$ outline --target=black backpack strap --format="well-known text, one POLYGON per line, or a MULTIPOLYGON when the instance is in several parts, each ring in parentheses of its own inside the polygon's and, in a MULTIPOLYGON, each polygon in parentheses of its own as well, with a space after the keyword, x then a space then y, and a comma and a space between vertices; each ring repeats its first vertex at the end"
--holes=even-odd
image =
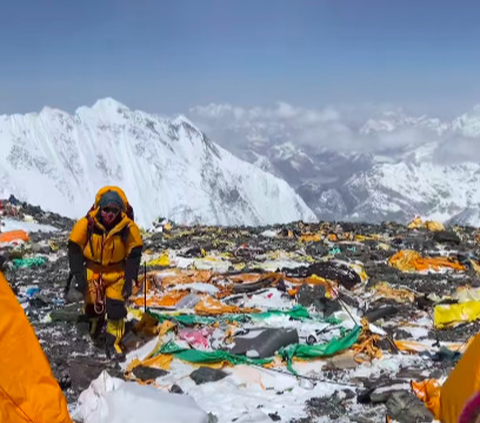
POLYGON ((94 254, 92 237, 94 229, 94 221, 92 217, 88 216, 87 217, 88 221, 87 228, 87 238, 88 242, 91 252, 91 256, 94 257, 94 254))

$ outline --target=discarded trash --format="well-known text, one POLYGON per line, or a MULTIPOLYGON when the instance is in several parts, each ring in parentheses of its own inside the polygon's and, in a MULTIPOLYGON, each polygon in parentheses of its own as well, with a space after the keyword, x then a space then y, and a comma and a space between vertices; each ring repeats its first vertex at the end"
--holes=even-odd
POLYGON ((35 257, 33 258, 13 259, 13 263, 15 268, 25 268, 42 266, 46 263, 47 259, 43 257, 35 257))
MULTIPOLYGON (((141 271, 129 302, 125 341, 127 362, 115 367, 105 363, 101 348, 93 348, 88 335, 88 322, 81 315, 80 304, 64 305, 63 292, 69 272, 65 254, 70 221, 20 204, 17 209, 21 225, 25 214, 33 217, 36 222, 61 228, 51 232, 29 232, 30 241, 1 245, 10 281, 45 350, 55 375, 70 403, 78 403, 88 417, 94 419, 93 403, 98 404, 97 413, 108 403, 108 416, 112 417, 110 405, 134 401, 137 421, 140 406, 163 410, 163 398, 153 396, 153 392, 192 398, 196 404, 193 409, 211 422, 274 421, 327 420, 346 412, 352 421, 382 423, 390 417, 400 421, 431 418, 436 389, 439 393, 454 364, 461 362, 478 329, 480 293, 477 280, 480 273, 478 246, 480 230, 458 227, 440 230, 434 225, 424 225, 415 230, 391 222, 378 225, 350 223, 297 223, 258 228, 183 227, 176 223, 166 230, 164 221, 160 230, 144 230, 146 274, 141 271), (132 390, 93 391, 90 385, 106 368, 112 377, 104 373, 104 379, 127 378, 126 387, 148 385, 152 393, 140 400, 132 390), (366 408, 356 399, 372 403, 366 408), (87 406, 86 397, 95 401, 87 406)), ((121 407, 122 415, 112 416, 116 422, 132 416, 121 407)), ((101 346, 105 336, 101 332, 94 345, 101 346)), ((449 397, 454 402, 463 403, 464 399, 449 397)), ((457 381, 450 392, 459 391, 457 381)))
POLYGON ((86 423, 108 423, 112 422, 125 423, 157 423, 161 421, 167 421, 171 423, 208 423, 209 419, 207 414, 202 410, 190 396, 167 393, 161 391, 150 386, 144 386, 111 377, 104 371, 79 398, 79 404, 72 414, 73 419, 86 423))
POLYGON ((20 242, 18 241, 28 242, 30 239, 28 233, 23 230, 13 230, 8 232, 0 233, 0 244, 5 243, 20 242))

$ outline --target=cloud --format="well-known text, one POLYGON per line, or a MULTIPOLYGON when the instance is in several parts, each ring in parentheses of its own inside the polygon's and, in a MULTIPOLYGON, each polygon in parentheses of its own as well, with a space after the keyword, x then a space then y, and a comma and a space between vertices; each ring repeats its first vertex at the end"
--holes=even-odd
POLYGON ((458 164, 468 162, 480 162, 480 138, 475 138, 458 135, 446 137, 438 146, 434 155, 434 160, 439 163, 444 164, 458 164))
POLYGON ((241 145, 252 139, 256 140, 260 139, 267 140, 273 144, 281 142, 293 142, 300 145, 319 146, 328 146, 333 135, 337 139, 344 139, 349 145, 353 134, 350 128, 342 121, 342 117, 339 111, 332 107, 320 109, 310 109, 294 106, 285 102, 279 102, 273 107, 254 107, 246 108, 225 104, 210 104, 206 106, 199 106, 190 110, 189 115, 192 120, 213 138, 221 144, 234 145, 241 145))
POLYGON ((288 142, 316 151, 323 149, 383 154, 392 156, 399 155, 427 144, 436 146, 430 159, 444 163, 454 163, 468 161, 480 161, 480 108, 476 108, 452 122, 443 122, 437 119, 424 116, 413 117, 400 108, 388 104, 376 105, 344 106, 317 108, 308 108, 295 106, 286 102, 279 102, 270 107, 243 107, 226 104, 212 104, 192 108, 189 113, 189 117, 216 142, 229 148, 239 151, 251 143, 273 145, 288 142))

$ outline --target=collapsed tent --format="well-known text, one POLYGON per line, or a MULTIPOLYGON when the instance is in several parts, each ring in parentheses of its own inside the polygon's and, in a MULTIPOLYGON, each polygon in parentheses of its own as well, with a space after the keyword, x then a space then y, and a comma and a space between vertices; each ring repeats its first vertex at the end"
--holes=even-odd
POLYGON ((27 233, 23 230, 13 230, 6 232, 0 233, 0 243, 21 242, 25 242, 29 241, 29 237, 27 233))
POLYGON ((51 370, 49 363, 23 310, 5 278, 0 272, 0 308, 2 312, 2 318, 0 322, 0 366, 2 370, 0 374, 0 421, 12 423, 71 423, 66 400, 51 370))
POLYGON ((425 228, 428 230, 433 232, 446 230, 445 229, 445 227, 443 223, 435 221, 427 220, 429 221, 422 221, 420 217, 418 216, 417 216, 406 226, 410 229, 416 229, 425 228))
POLYGON ((390 257, 388 261, 389 265, 398 269, 404 272, 422 272, 431 270, 436 271, 445 270, 447 269, 461 271, 465 270, 465 267, 457 261, 447 257, 422 257, 417 251, 409 250, 401 250, 390 257))

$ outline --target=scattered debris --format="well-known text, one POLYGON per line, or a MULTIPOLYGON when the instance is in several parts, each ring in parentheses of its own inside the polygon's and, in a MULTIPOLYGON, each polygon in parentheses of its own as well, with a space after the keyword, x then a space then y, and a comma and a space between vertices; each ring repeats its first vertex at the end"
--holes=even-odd
POLYGON ((65 245, 73 222, 18 201, 3 207, 4 219, 21 222, 22 232, 0 245, 1 266, 32 324, 71 407, 88 408, 81 396, 104 371, 116 381, 125 378, 164 389, 172 395, 191 397, 208 416, 200 414, 201 421, 282 421, 286 422, 331 421, 382 422, 388 417, 399 422, 431 422, 432 414, 410 389, 410 382, 445 379, 462 356, 471 338, 480 330, 480 232, 472 228, 442 226, 418 221, 408 227, 388 222, 381 225, 348 223, 289 224, 255 228, 183 227, 163 220, 145 234, 144 265, 130 300, 126 362, 122 368, 107 361, 101 348, 89 340, 79 304, 65 304, 63 295, 69 271, 65 245), (55 230, 39 230, 40 224, 55 230))

